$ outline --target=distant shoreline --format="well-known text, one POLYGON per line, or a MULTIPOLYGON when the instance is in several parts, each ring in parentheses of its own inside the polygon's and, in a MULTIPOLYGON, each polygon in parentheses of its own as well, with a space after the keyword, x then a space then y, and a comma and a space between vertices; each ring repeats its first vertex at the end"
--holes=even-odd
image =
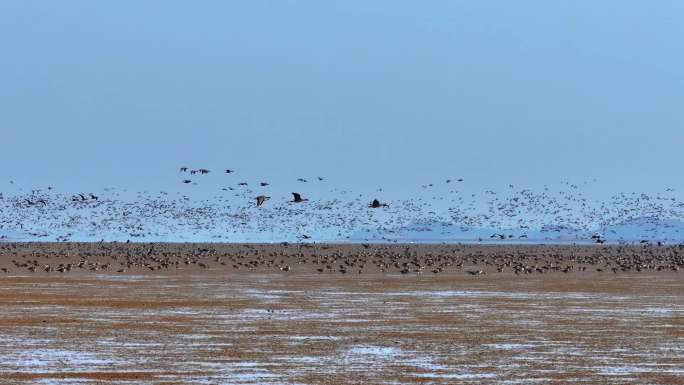
POLYGON ((576 246, 580 247, 591 246, 600 247, 635 246, 675 246, 684 245, 684 242, 673 242, 663 241, 658 245, 658 241, 651 241, 645 242, 633 240, 629 241, 613 241, 607 240, 602 244, 597 243, 590 240, 582 241, 541 241, 537 240, 505 241, 492 241, 488 240, 476 241, 402 241, 395 242, 391 241, 342 241, 338 240, 332 241, 284 241, 262 242, 247 242, 241 241, 235 242, 198 240, 200 241, 170 241, 136 240, 122 241, 116 240, 94 241, 90 240, 84 241, 75 240, 63 241, 46 241, 30 240, 0 239, 0 244, 6 244, 10 243, 21 244, 54 245, 85 244, 152 244, 181 245, 196 244, 236 246, 245 245, 323 245, 331 246, 344 245, 361 245, 366 244, 370 245, 391 246, 420 245, 431 246, 488 246, 513 247, 548 246, 571 247, 576 246))

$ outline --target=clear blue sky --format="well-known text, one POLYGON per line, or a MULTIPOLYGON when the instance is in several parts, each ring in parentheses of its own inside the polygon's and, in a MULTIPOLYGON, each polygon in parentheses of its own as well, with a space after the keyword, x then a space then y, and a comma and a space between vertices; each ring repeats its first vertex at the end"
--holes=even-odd
POLYGON ((322 175, 354 190, 382 188, 411 192, 421 184, 459 177, 484 188, 510 184, 537 186, 565 179, 576 182, 599 177, 605 188, 625 191, 672 187, 684 190, 681 155, 684 143, 684 1, 359 1, 4 1, 0 2, 0 130, 2 134, 0 187, 10 178, 29 187, 50 184, 71 188, 178 186, 177 167, 236 168, 244 180, 264 179, 284 184, 296 178, 322 175))

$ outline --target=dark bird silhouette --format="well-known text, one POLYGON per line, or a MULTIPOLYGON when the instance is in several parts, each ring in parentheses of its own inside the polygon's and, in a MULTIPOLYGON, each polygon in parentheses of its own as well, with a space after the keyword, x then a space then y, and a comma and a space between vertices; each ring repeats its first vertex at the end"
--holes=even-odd
POLYGON ((259 206, 263 205, 263 203, 270 199, 270 197, 261 195, 255 198, 256 200, 256 205, 259 206))
POLYGON ((261 181, 260 186, 264 187, 269 185, 270 184, 266 182, 262 182, 261 181))
POLYGON ((225 173, 228 174, 235 172, 233 171, 235 170, 227 169, 226 168, 225 173))
POLYGON ((188 184, 192 182, 193 181, 189 180, 185 179, 187 180, 183 180, 183 183, 188 184))
POLYGON ((186 172, 188 171, 188 167, 181 167, 180 170, 180 172, 186 172))
POLYGON ((302 182, 307 182, 307 180, 302 178, 298 178, 297 181, 302 182))
POLYGON ((294 192, 292 193, 293 197, 293 202, 297 203, 301 203, 305 201, 308 201, 308 199, 303 199, 299 193, 294 192))
POLYGON ((390 206, 386 203, 381 203, 379 200, 375 199, 369 204, 370 209, 371 208, 377 208, 384 207, 388 207, 390 206))

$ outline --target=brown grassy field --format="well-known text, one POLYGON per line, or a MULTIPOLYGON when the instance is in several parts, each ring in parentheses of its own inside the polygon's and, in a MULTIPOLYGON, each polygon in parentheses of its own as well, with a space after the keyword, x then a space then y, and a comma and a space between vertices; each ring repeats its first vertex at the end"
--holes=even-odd
POLYGON ((612 272, 622 255, 664 262, 674 251, 653 248, 611 249, 584 247, 519 247, 411 246, 406 260, 425 266, 440 256, 457 262, 434 274, 429 267, 402 274, 398 268, 380 272, 372 256, 386 264, 406 252, 403 246, 332 246, 243 246, 161 245, 143 258, 153 265, 166 255, 172 263, 176 255, 196 256, 196 262, 152 269, 142 266, 120 267, 119 262, 146 254, 150 245, 129 245, 135 252, 95 252, 104 245, 4 245, 3 263, 8 272, 0 276, 0 384, 454 384, 535 384, 539 383, 684 384, 684 285, 681 274, 669 269, 649 269, 612 272), (321 264, 312 262, 336 252, 341 255, 334 264, 349 267, 350 256, 367 260, 361 274, 350 268, 343 275, 337 268, 318 272, 321 264), (500 273, 496 267, 508 253, 528 266, 552 266, 538 272, 516 273, 509 265, 500 273), (62 273, 43 266, 89 261, 62 273), (40 261, 34 273, 10 261, 40 261), (552 268, 559 259, 575 266, 567 273, 552 268), (265 260, 253 270, 242 266, 253 260, 265 260), (270 253, 280 253, 273 265, 269 266, 270 253), (469 275, 474 268, 487 274, 469 275), (231 257, 242 263, 235 269, 231 257), (108 263, 111 268, 90 269, 108 263))

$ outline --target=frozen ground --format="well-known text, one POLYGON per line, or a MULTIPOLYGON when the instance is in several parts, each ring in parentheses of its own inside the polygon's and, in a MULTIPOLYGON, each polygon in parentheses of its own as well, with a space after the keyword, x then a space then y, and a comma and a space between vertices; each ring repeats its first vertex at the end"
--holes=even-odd
POLYGON ((500 277, 406 277, 375 275, 348 277, 309 275, 274 275, 250 274, 225 276, 208 274, 164 276, 4 276, 0 282, 0 384, 299 384, 406 383, 451 384, 624 383, 679 384, 684 378, 684 288, 678 275, 571 276, 561 281, 547 276, 531 276, 526 279, 500 277))

